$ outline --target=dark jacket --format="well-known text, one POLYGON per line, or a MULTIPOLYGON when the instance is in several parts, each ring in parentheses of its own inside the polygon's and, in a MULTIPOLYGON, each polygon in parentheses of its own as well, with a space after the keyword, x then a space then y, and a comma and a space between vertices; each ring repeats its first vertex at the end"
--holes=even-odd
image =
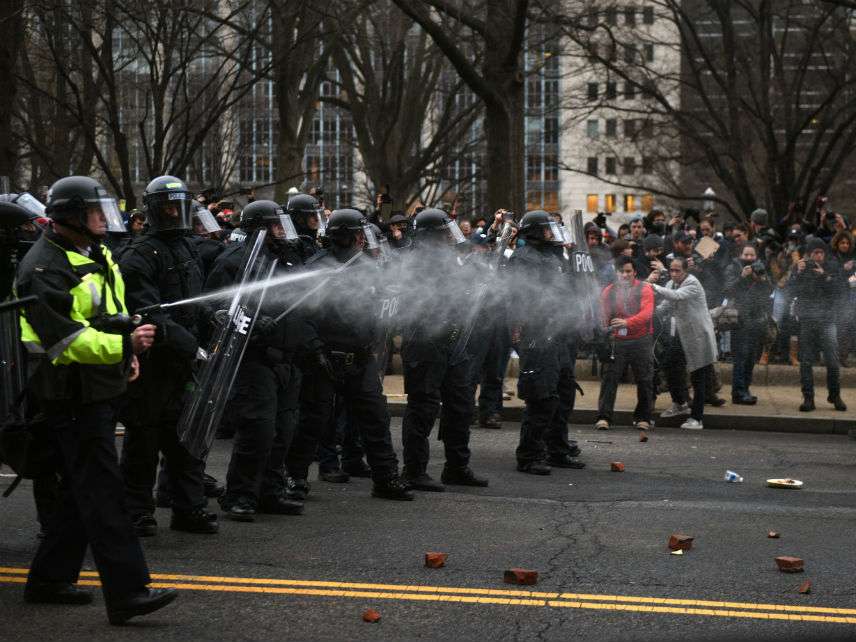
POLYGON ((50 401, 75 399, 85 403, 114 399, 125 391, 131 356, 130 337, 100 331, 93 327, 99 317, 126 312, 122 276, 108 249, 95 244, 91 248, 89 257, 83 255, 66 240, 50 231, 44 234, 29 251, 19 266, 16 283, 16 296, 37 295, 40 304, 27 307, 21 314, 21 339, 34 361, 34 375, 28 386, 37 398, 50 401))
POLYGON ((835 312, 840 305, 847 286, 847 282, 836 260, 826 260, 822 266, 823 273, 819 274, 813 270, 810 260, 801 274, 795 267, 791 278, 792 292, 796 298, 795 315, 801 320, 834 322, 836 317, 835 312))
POLYGON ((740 260, 735 259, 728 267, 725 278, 724 296, 732 302, 738 311, 738 326, 763 325, 771 313, 771 302, 772 286, 768 277, 765 273, 762 278, 757 278, 754 274, 747 277, 742 276, 744 265, 740 260))

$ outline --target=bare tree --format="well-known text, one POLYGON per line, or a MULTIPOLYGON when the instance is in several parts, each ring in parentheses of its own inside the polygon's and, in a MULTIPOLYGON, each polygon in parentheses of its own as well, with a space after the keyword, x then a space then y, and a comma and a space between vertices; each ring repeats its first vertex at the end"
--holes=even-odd
MULTIPOLYGON (((627 30, 619 23, 620 13, 597 3, 583 2, 577 10, 586 22, 562 22, 566 34, 577 46, 577 55, 585 60, 606 90, 575 105, 580 119, 606 108, 625 128, 613 149, 637 149, 633 156, 647 166, 642 173, 638 164, 626 171, 621 154, 614 154, 617 169, 611 177, 598 170, 598 177, 614 184, 643 189, 681 199, 700 199, 708 182, 717 185, 723 204, 739 219, 761 205, 781 216, 807 214, 813 210, 816 197, 828 193, 852 158, 856 134, 856 111, 852 108, 856 79, 852 71, 856 62, 856 44, 839 3, 795 0, 736 0, 727 3, 714 0, 654 0, 657 28, 627 30), (674 64, 663 64, 663 56, 670 57, 674 64)), ((590 174, 585 166, 573 170, 590 174)))
POLYGON ((477 103, 459 105, 464 85, 426 32, 416 27, 414 21, 391 6, 391 1, 374 2, 348 23, 336 21, 337 37, 331 53, 339 75, 341 92, 324 100, 349 111, 353 119, 356 145, 368 180, 365 190, 370 202, 374 193, 387 186, 404 210, 445 179, 442 172, 452 157, 466 152, 465 146, 474 146, 479 142, 468 134, 479 112, 477 103))
MULTIPOLYGON (((134 184, 164 173, 183 175, 208 136, 217 130, 223 116, 250 90, 259 77, 242 74, 252 52, 242 37, 227 28, 225 21, 212 21, 205 13, 223 9, 223 3, 205 0, 177 5, 164 0, 141 4, 130 0, 84 0, 78 3, 37 0, 32 7, 35 23, 28 61, 31 70, 52 68, 57 82, 43 83, 41 73, 23 71, 18 77, 32 92, 53 103, 74 124, 73 136, 80 136, 80 146, 91 153, 99 170, 113 189, 131 205, 135 205, 134 184)), ((38 135, 38 123, 29 122, 30 143, 49 142, 49 138, 38 135)), ((236 5, 231 12, 241 17, 244 5, 236 5)), ((66 173, 67 168, 51 167, 58 176, 66 173)), ((39 146, 32 148, 33 155, 40 154, 39 146)), ((249 32, 258 27, 247 25, 249 32)), ((33 121, 28 113, 23 119, 33 121)))
POLYGON ((13 132, 13 113, 17 87, 15 72, 19 55, 23 42, 23 0, 8 0, 0 5, 0 94, 5 98, 0 105, 0 174, 14 179, 17 162, 17 152, 13 132))
POLYGON ((484 103, 484 124, 486 144, 485 170, 487 181, 487 207, 492 210, 507 206, 521 212, 525 203, 524 80, 522 56, 530 0, 499 0, 464 2, 451 2, 447 0, 394 0, 400 9, 420 25, 432 38, 466 84, 484 103), (463 33, 457 41, 449 33, 463 33))

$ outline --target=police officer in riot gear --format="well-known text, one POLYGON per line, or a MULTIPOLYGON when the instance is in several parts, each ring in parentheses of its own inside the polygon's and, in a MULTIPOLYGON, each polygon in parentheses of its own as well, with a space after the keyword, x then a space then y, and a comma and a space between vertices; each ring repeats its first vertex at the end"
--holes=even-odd
MULTIPOLYGON (((435 315, 428 324, 419 312, 420 307, 417 299, 404 302, 404 309, 415 312, 415 318, 404 319, 402 354, 407 405, 402 426, 404 478, 415 490, 444 491, 443 484, 486 487, 489 481, 475 475, 469 467, 470 454, 469 442, 473 405, 472 391, 469 385, 471 362, 466 350, 458 350, 460 338, 465 331, 462 312, 467 309, 467 300, 454 301, 447 298, 441 307, 431 310, 435 315), (441 476, 442 485, 426 473, 429 456, 429 436, 438 415, 440 415, 440 437, 444 443, 446 463, 441 476)), ((408 258, 407 271, 423 275, 429 292, 447 292, 449 283, 475 282, 475 275, 465 273, 459 262, 455 247, 463 237, 456 224, 441 210, 432 208, 421 211, 414 219, 414 247, 408 258)), ((412 297, 425 296, 419 292, 411 292, 412 297)), ((455 294, 453 286, 450 296, 455 294)))
MULTIPOLYGON (((306 333, 301 331, 298 318, 288 317, 276 323, 276 312, 268 304, 257 319, 239 370, 230 407, 236 432, 228 471, 226 493, 219 501, 226 517, 238 521, 253 521, 256 513, 281 514, 301 514, 304 504, 286 497, 285 458, 296 427, 301 374, 294 361, 302 338, 306 333)), ((263 253, 277 261, 275 276, 302 269, 298 238, 291 220, 277 203, 266 199, 249 203, 241 213, 240 226, 248 235, 248 242, 230 245, 217 260, 205 286, 206 290, 212 291, 235 284, 241 277, 240 270, 253 246, 253 234, 261 229, 266 231, 263 253)))
POLYGON ((520 373, 518 383, 518 395, 526 404, 521 427, 520 441, 516 453, 519 471, 539 475, 549 475, 552 467, 583 468, 584 464, 574 459, 580 449, 569 443, 567 421, 575 384, 568 374, 570 366, 568 312, 561 307, 569 298, 570 290, 564 262, 559 253, 563 239, 562 231, 546 212, 537 210, 526 213, 520 223, 519 234, 526 242, 515 250, 508 263, 512 292, 509 308, 509 323, 512 333, 512 341, 520 357, 520 373))
POLYGON ((285 210, 291 218, 300 237, 300 243, 302 258, 304 262, 319 251, 319 242, 324 233, 324 219, 323 210, 315 197, 309 194, 299 193, 290 197, 285 210))
MULTIPOLYGON (((203 482, 204 463, 194 457, 179 442, 176 427, 197 360, 205 356, 199 343, 202 308, 196 304, 150 313, 158 328, 153 347, 141 359, 141 378, 129 386, 123 421, 127 427, 122 457, 122 468, 128 495, 128 506, 134 518, 135 528, 140 535, 155 535, 157 527, 152 494, 159 451, 164 454, 169 475, 172 512, 171 529, 195 533, 216 533, 218 529, 216 515, 205 511, 206 501, 203 482)), ((171 176, 162 176, 151 181, 142 195, 149 229, 125 249, 120 260, 122 272, 125 277, 128 307, 133 310, 194 297, 202 293, 203 273, 195 247, 189 236, 191 228, 192 199, 183 181, 171 176)))
POLYGON ((93 596, 75 585, 88 547, 92 548, 111 624, 121 624, 132 617, 154 611, 173 601, 176 591, 145 588, 151 581, 141 547, 127 511, 115 447, 116 403, 127 383, 139 374, 138 356, 151 346, 157 329, 145 324, 127 335, 112 333, 106 326, 107 317, 127 313, 122 276, 109 250, 100 243, 109 230, 120 231, 124 228, 116 205, 97 181, 78 175, 58 180, 49 190, 47 210, 54 223, 24 258, 18 272, 16 286, 18 296, 36 295, 40 303, 21 312, 21 339, 33 358, 33 375, 28 384, 30 394, 45 414, 50 443, 38 443, 39 451, 54 449, 60 458, 61 495, 44 527, 45 533, 30 568, 25 591, 26 602, 78 605, 89 604, 93 596))
POLYGON ((378 266, 362 251, 365 245, 373 245, 376 241, 365 217, 355 209, 341 209, 333 212, 327 226, 327 247, 312 258, 307 265, 310 269, 335 268, 317 300, 307 302, 302 315, 308 327, 307 355, 302 388, 298 430, 287 457, 290 496, 301 499, 308 491, 308 470, 316 452, 320 431, 331 425, 330 415, 334 412, 334 395, 341 396, 349 417, 359 429, 373 480, 372 496, 395 500, 412 500, 414 495, 398 475, 398 462, 390 437, 388 409, 380 381, 378 355, 384 335, 377 299, 371 294, 378 266))

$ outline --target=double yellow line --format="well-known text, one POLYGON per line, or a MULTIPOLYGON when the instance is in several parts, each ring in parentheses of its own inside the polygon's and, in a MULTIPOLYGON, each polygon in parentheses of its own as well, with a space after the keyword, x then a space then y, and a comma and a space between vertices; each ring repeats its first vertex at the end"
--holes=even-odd
MULTIPOLYGON (((152 587, 205 591, 392 600, 586 609, 617 612, 658 613, 699 616, 852 624, 856 624, 856 609, 776 604, 665 598, 653 597, 528 591, 520 590, 324 581, 161 574, 152 574, 152 587)), ((28 569, 0 566, 0 583, 25 583, 28 569)), ((96 572, 82 572, 79 585, 100 586, 96 572)))

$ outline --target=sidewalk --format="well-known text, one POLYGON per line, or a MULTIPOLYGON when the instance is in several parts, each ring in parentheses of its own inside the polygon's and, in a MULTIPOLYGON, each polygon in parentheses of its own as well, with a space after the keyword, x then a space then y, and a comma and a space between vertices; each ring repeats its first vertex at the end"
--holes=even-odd
MULTIPOLYGON (((750 430, 826 434, 846 434, 851 430, 856 431, 856 389, 845 385, 841 395, 848 407, 848 412, 836 412, 826 401, 825 379, 816 377, 816 411, 809 413, 798 412, 801 397, 799 385, 754 385, 751 392, 759 398, 756 406, 733 405, 730 401, 730 386, 724 383, 720 396, 728 402, 718 409, 706 405, 704 423, 706 429, 750 430)), ((572 421, 576 424, 593 424, 596 420, 596 413, 599 382, 592 380, 580 380, 585 396, 578 395, 572 421)), ((636 390, 634 384, 620 384, 613 423, 619 426, 631 426, 636 390)), ((391 414, 399 416, 403 414, 406 403, 402 375, 387 375, 384 381, 385 392, 388 398, 391 414)), ((503 417, 505 421, 520 421, 524 403, 514 395, 511 400, 504 402, 503 417)), ((658 414, 672 403, 668 392, 658 396, 655 409, 658 414)), ((682 421, 655 420, 658 427, 677 427, 682 421)), ((516 391, 516 379, 506 379, 505 390, 516 391)))

